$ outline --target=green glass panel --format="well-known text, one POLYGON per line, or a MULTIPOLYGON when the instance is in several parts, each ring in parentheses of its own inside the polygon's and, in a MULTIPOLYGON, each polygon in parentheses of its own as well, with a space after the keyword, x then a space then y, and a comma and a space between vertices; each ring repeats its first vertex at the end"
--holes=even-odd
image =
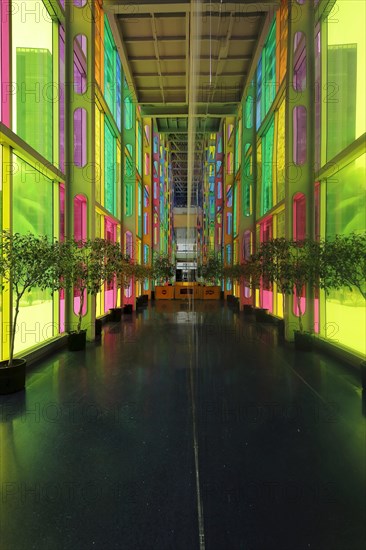
POLYGON ((264 86, 264 116, 268 112, 271 105, 274 99, 276 91, 276 26, 275 20, 270 31, 265 48, 265 63, 264 86))
POLYGON ((115 119, 116 117, 116 69, 115 46, 112 33, 106 16, 105 15, 104 24, 104 96, 108 106, 115 119))
POLYGON ((104 190, 105 208, 115 215, 116 207, 116 191, 115 187, 116 177, 116 139, 111 130, 109 124, 105 121, 105 148, 104 152, 105 156, 104 163, 105 161, 105 179, 104 190))
POLYGON ((261 215, 263 215, 273 207, 273 195, 272 191, 273 187, 273 151, 274 129, 274 120, 272 119, 270 126, 263 138, 262 143, 262 178, 261 201, 261 215))
MULTIPOLYGON (((31 166, 15 155, 13 157, 15 169, 13 177, 13 202, 12 206, 13 224, 13 231, 24 234, 30 232, 36 235, 46 235, 52 238, 53 234, 53 182, 31 166)), ((52 337, 54 333, 53 320, 53 301, 49 291, 43 291, 36 288, 25 294, 20 303, 19 324, 15 344, 15 351, 19 352, 52 337)))
POLYGON ((52 161, 52 113, 53 103, 45 96, 45 91, 52 82, 52 56, 49 50, 34 48, 17 48, 16 53, 16 73, 17 83, 21 83, 21 89, 16 98, 17 110, 17 134, 25 141, 41 154, 48 160, 52 161), (42 131, 36 131, 35 128, 42 128, 42 131), (34 90, 35 94, 29 93, 30 90, 34 90), (28 93, 24 93, 27 89, 28 93))

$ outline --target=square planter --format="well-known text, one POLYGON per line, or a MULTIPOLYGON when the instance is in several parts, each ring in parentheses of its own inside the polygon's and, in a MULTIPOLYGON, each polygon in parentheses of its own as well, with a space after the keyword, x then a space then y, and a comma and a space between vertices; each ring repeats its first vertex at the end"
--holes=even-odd
POLYGON ((22 359, 14 359, 11 367, 7 367, 7 361, 0 362, 0 395, 4 395, 14 393, 22 390, 25 388, 26 366, 26 360, 22 359))
POLYGON ((71 351, 80 351, 85 349, 86 345, 86 330, 81 330, 79 333, 75 332, 70 332, 68 338, 68 350, 71 351))
POLYGON ((122 308, 117 307, 119 308, 110 308, 109 312, 109 320, 112 322, 121 322, 122 308))
POLYGON ((268 320, 268 309, 264 308, 255 308, 254 311, 256 321, 259 322, 266 323, 268 320))
POLYGON ((313 350, 313 348, 314 338, 312 334, 304 332, 302 333, 299 331, 294 331, 294 336, 295 348, 296 350, 309 352, 313 350))

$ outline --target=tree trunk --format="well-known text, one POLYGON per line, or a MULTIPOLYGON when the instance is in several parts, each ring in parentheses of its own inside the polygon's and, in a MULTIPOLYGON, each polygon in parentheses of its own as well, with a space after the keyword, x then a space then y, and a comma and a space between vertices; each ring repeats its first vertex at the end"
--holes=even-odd
POLYGON ((8 366, 12 366, 13 362, 14 348, 15 341, 16 325, 19 312, 19 305, 21 297, 22 296, 17 296, 16 300, 15 313, 13 321, 11 325, 11 335, 10 348, 9 361, 8 366))
POLYGON ((82 320, 83 315, 82 314, 84 302, 84 297, 85 289, 80 292, 80 304, 79 308, 78 319, 77 332, 80 332, 81 328, 82 320))
POLYGON ((301 291, 300 293, 296 293, 297 302, 298 312, 299 325, 299 329, 302 334, 303 330, 302 315, 301 306, 301 291))

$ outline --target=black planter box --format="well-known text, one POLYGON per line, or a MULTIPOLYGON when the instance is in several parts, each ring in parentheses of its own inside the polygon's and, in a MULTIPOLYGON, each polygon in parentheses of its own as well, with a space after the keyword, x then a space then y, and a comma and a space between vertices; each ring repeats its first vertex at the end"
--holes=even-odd
POLYGON ((73 332, 69 333, 68 342, 68 350, 71 351, 80 351, 85 349, 86 345, 86 330, 83 330, 78 333, 77 332, 73 332))
POLYGON ((119 308, 110 308, 109 319, 112 322, 120 322, 121 320, 122 313, 122 309, 118 307, 119 308))
POLYGON ((361 371, 361 379, 362 387, 363 391, 366 391, 366 361, 362 361, 360 365, 361 371))
POLYGON ((13 359, 13 365, 10 367, 7 366, 8 362, 4 361, 0 362, 0 394, 3 395, 14 393, 23 390, 25 387, 26 365, 26 360, 22 359, 13 359))
POLYGON ((257 322, 261 322, 264 323, 268 322, 268 309, 264 308, 257 308, 255 309, 254 310, 255 318, 257 322))
POLYGON ((309 352, 313 350, 313 346, 314 338, 312 334, 308 333, 302 333, 298 331, 294 331, 294 336, 295 348, 296 350, 309 352))
POLYGON ((253 306, 248 304, 244 304, 243 307, 243 312, 245 315, 249 315, 253 314, 253 306))
POLYGON ((143 302, 144 304, 148 304, 149 298, 148 294, 145 294, 141 297, 143 298, 143 302))
POLYGON ((97 337, 101 336, 102 330, 102 320, 100 319, 96 319, 95 322, 95 336, 97 337))
POLYGON ((133 305, 131 304, 125 304, 123 307, 123 313, 126 314, 132 314, 133 310, 133 305))
POLYGON ((140 296, 136 298, 136 309, 140 309, 144 307, 144 303, 143 296, 140 296))

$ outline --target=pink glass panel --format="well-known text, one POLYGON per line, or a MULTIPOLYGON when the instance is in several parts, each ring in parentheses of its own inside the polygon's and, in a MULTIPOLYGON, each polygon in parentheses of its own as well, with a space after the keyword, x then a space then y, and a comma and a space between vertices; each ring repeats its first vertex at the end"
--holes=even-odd
POLYGON ((87 113, 84 108, 77 108, 74 112, 74 164, 79 167, 83 167, 86 165, 87 151, 87 144, 86 135, 87 127, 86 123, 87 113))
POLYGON ((273 309, 273 292, 270 290, 262 290, 261 293, 261 307, 268 309, 271 313, 273 309))
MULTIPOLYGON (((74 199, 74 236, 75 240, 85 240, 87 236, 87 205, 86 198, 82 195, 77 195, 74 199)), ((74 289, 74 313, 77 314, 79 310, 80 300, 80 293, 78 289, 74 289)), ((82 314, 85 315, 87 308, 87 297, 85 292, 82 314)))
POLYGON ((301 165, 305 163, 307 157, 306 153, 307 139, 306 135, 307 113, 305 106, 296 106, 293 111, 293 154, 294 164, 301 165))
POLYGON ((6 126, 10 127, 10 100, 12 93, 12 86, 10 82, 9 44, 9 20, 10 8, 8 0, 2 0, 0 4, 0 82, 0 119, 6 126))
POLYGON ((60 27, 59 39, 59 135, 59 162, 61 171, 64 172, 65 170, 65 32, 63 27, 60 27))

